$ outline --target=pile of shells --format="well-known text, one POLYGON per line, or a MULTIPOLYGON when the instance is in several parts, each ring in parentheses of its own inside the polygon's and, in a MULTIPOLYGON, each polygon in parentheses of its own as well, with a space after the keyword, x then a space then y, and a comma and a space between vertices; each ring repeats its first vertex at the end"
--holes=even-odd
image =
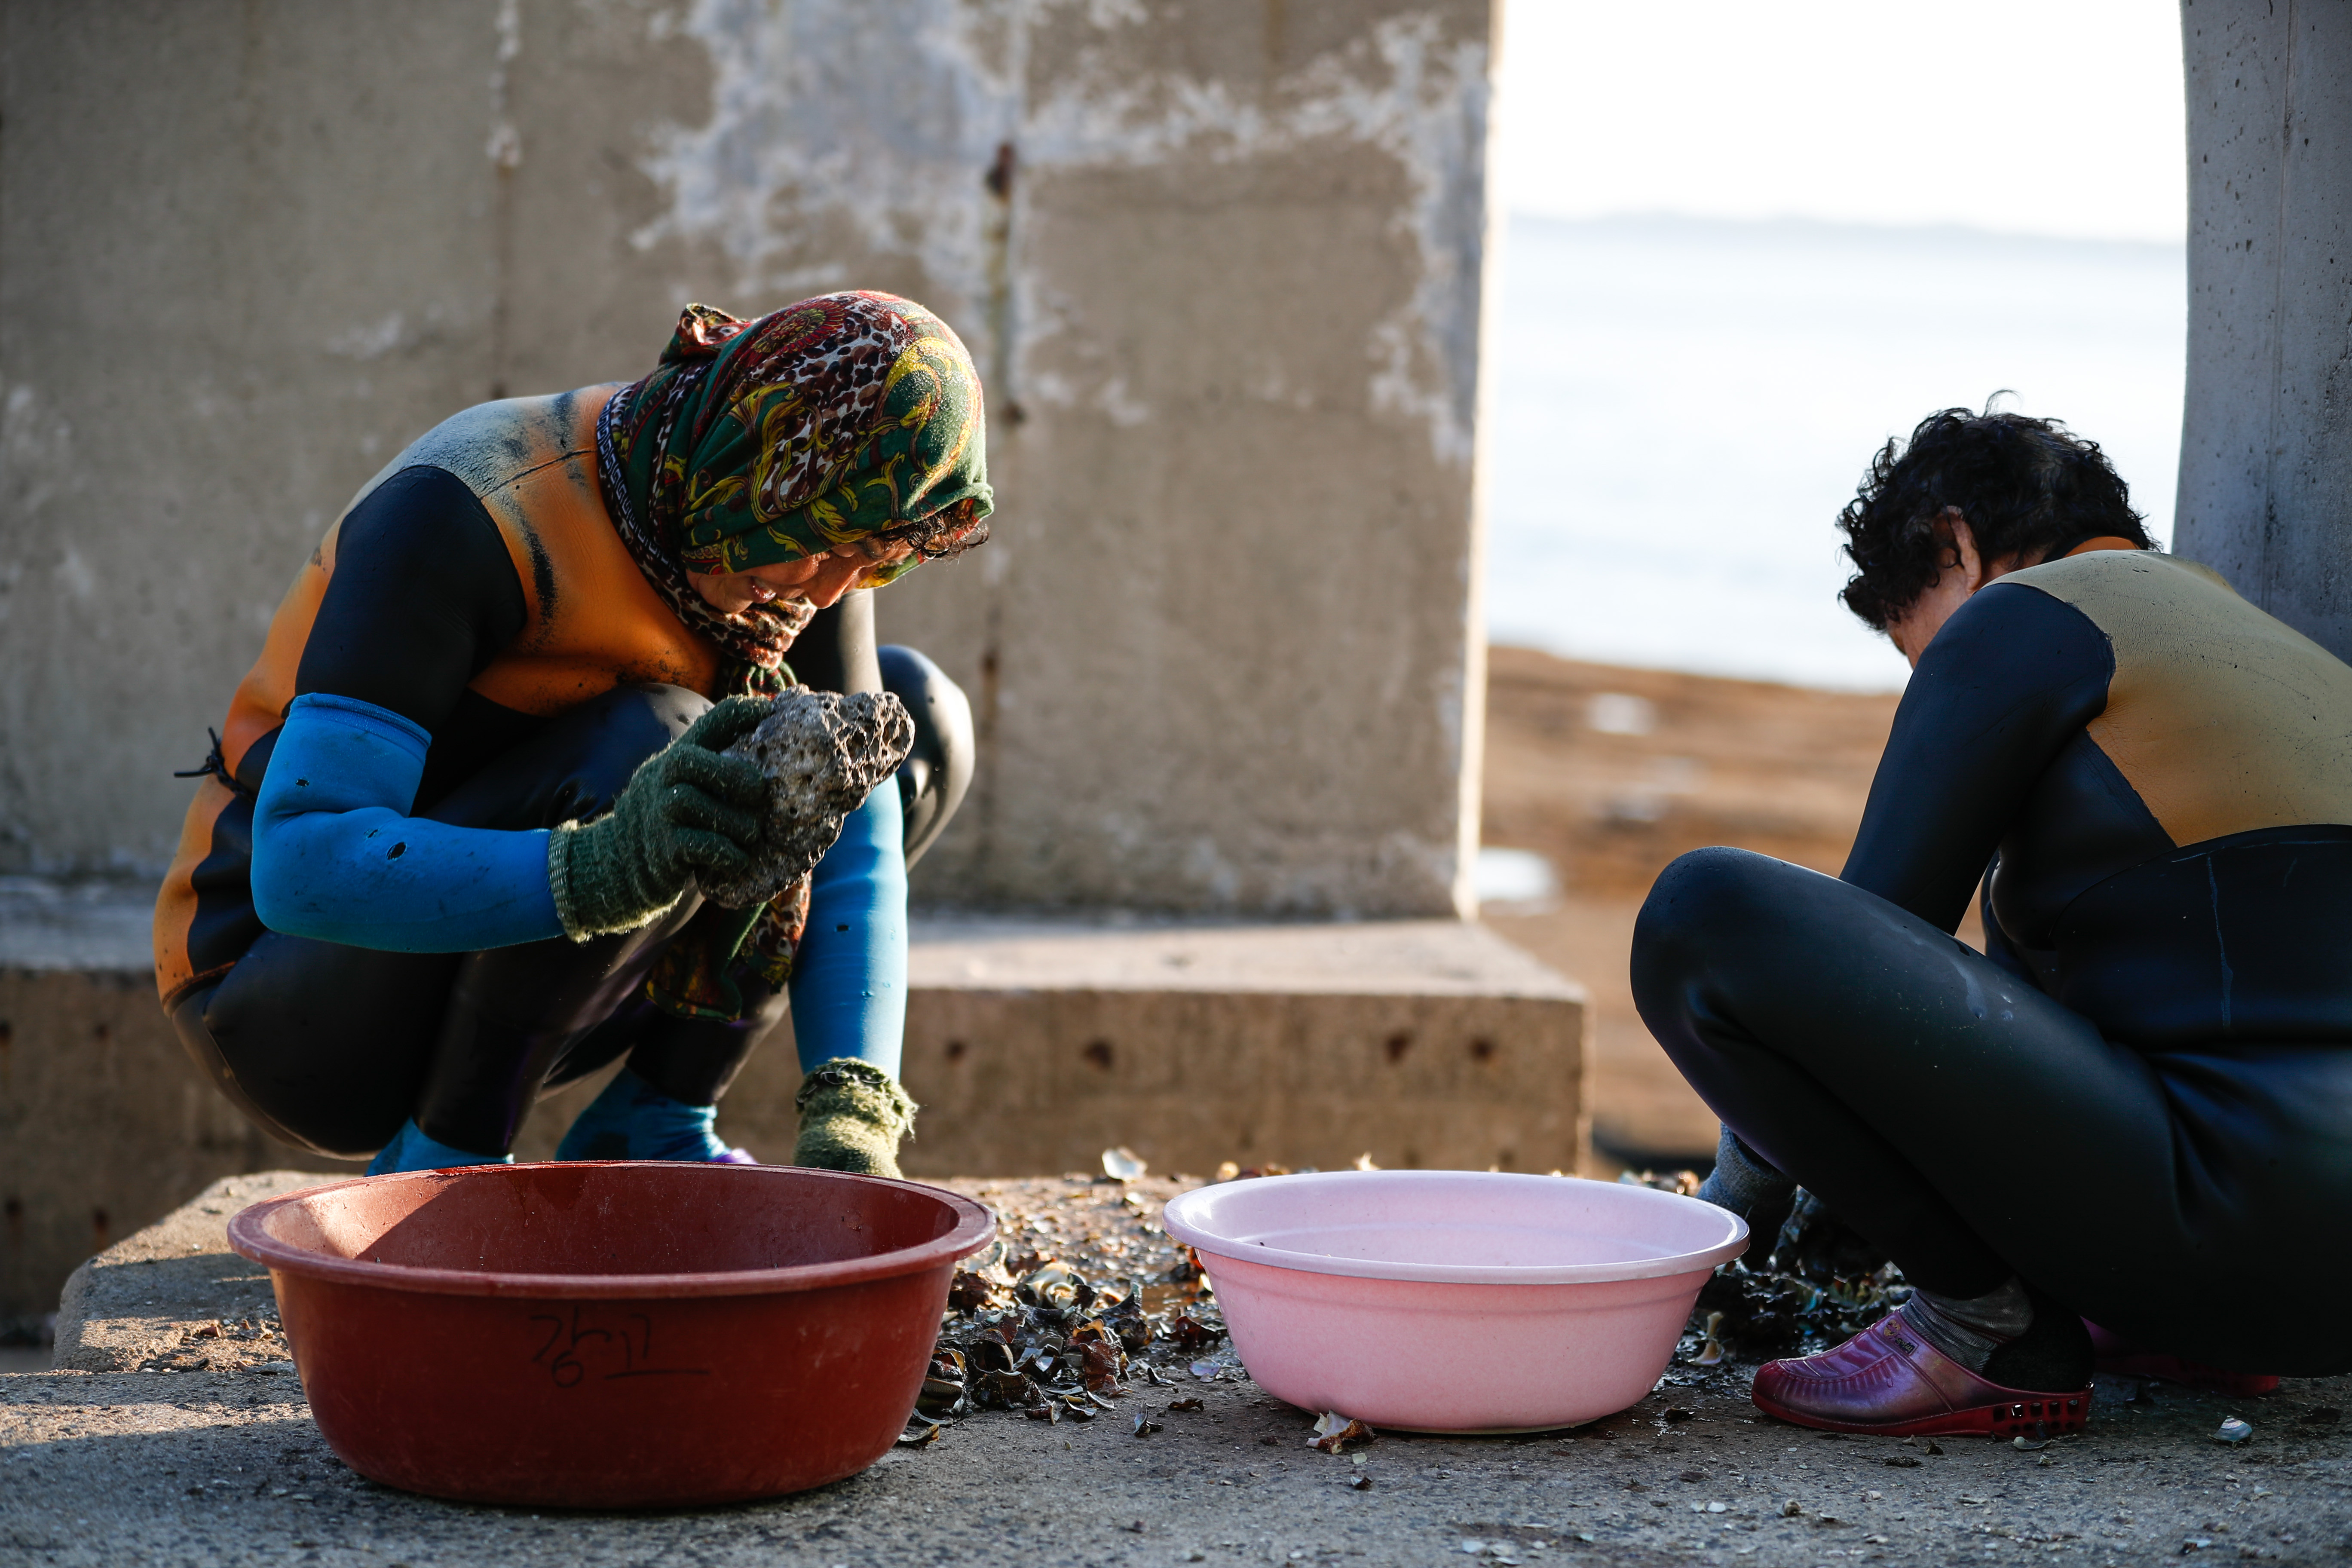
POLYGON ((1167 1236, 1158 1220, 1160 1205, 1198 1178, 1146 1178, 1143 1163, 1122 1149, 1104 1152, 1104 1173, 957 1184, 996 1210, 1001 1238, 958 1270, 915 1418, 903 1441, 916 1446, 936 1437, 941 1424, 981 1413, 1010 1413, 1046 1422, 1094 1420, 1115 1409, 1134 1388, 1243 1377, 1226 1348, 1225 1326, 1194 1255, 1167 1236))
MULTIPOLYGON (((950 1291, 949 1316, 935 1349, 908 1439, 928 1442, 941 1423, 981 1411, 1017 1412, 1030 1419, 1090 1421, 1118 1406, 1133 1382, 1172 1386, 1167 1369, 1185 1370, 1226 1336, 1223 1325, 1193 1264, 1181 1261, 1171 1272, 1185 1278, 1097 1282, 1066 1263, 1029 1253, 1008 1258, 1001 1241, 975 1267, 958 1270, 950 1291)), ((1198 1363, 1213 1377, 1222 1369, 1198 1363)))
MULTIPOLYGON (((1907 1300, 1912 1291, 1898 1268, 1801 1188, 1790 1218, 1773 1239, 1769 1254, 1753 1246, 1748 1256, 1721 1267, 1702 1289, 1676 1357, 1684 1364, 1708 1368, 1727 1361, 1811 1352, 1839 1344, 1907 1300)), ((1692 1171, 1660 1173, 1644 1171, 1620 1176, 1622 1182, 1694 1195, 1700 1183, 1692 1171)))

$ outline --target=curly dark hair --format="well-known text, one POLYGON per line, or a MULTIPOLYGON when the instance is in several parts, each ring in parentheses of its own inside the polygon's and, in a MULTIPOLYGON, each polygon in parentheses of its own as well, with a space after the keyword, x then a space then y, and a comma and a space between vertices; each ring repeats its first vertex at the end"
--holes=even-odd
POLYGON ((2059 421, 1994 411, 1990 402, 1982 414, 1958 406, 1935 412, 1918 424, 1906 443, 1892 439, 1874 457, 1853 500, 1841 512, 1837 525, 1847 535, 1846 552, 1858 569, 1840 595, 1851 611, 1876 630, 1897 619, 1938 576, 1951 545, 1936 535, 1936 523, 1953 509, 1968 522, 1981 557, 1990 563, 2021 556, 2050 560, 2088 539, 2113 534, 2153 549, 2142 515, 2130 507, 2127 488, 2096 443, 2076 437, 2059 421))

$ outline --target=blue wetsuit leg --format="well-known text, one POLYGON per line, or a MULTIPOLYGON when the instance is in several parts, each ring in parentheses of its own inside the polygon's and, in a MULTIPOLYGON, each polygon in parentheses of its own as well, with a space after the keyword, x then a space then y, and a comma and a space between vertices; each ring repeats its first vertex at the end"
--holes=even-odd
POLYGON ((855 1058, 897 1077, 901 1056, 906 1013, 908 952, 906 868, 902 850, 902 809, 898 790, 885 784, 847 817, 841 837, 816 867, 813 879, 810 916, 789 985, 795 1039, 803 1072, 839 1058, 855 1058))

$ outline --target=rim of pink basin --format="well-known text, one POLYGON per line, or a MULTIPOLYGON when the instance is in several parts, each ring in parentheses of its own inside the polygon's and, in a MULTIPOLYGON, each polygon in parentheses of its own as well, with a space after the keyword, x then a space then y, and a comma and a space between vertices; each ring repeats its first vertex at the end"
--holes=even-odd
POLYGON ((1567 1285, 1653 1279, 1709 1270, 1746 1251, 1749 1230, 1745 1219, 1697 1199, 1646 1188, 1545 1175, 1465 1171, 1379 1172, 1301 1173, 1198 1188, 1168 1201, 1162 1220, 1169 1233, 1193 1248, 1219 1258, 1330 1276, 1412 1282, 1517 1285, 1567 1285), (1502 1184, 1540 1184, 1566 1194, 1569 1182, 1611 1194, 1605 1201, 1671 1211, 1700 1211, 1723 1222, 1723 1237, 1702 1247, 1665 1255, 1586 1263, 1528 1266, 1444 1264, 1342 1258, 1273 1247, 1248 1237, 1221 1235, 1202 1223, 1223 1197, 1249 1189, 1248 1201, 1258 1202, 1262 1193, 1298 1184, 1326 1184, 1402 1177, 1407 1185, 1473 1189, 1502 1184))
MULTIPOLYGON (((503 1164, 355 1178, 328 1183, 257 1203, 234 1215, 227 1228, 230 1246, 239 1255, 288 1273, 352 1284, 425 1293, 480 1297, 592 1299, 673 1299, 797 1292, 887 1279, 950 1263, 985 1247, 995 1232, 994 1215, 987 1207, 957 1193, 922 1184, 800 1167, 767 1167, 803 1178, 917 1190, 949 1205, 957 1222, 947 1233, 918 1245, 863 1258, 764 1269, 629 1274, 529 1274, 411 1266, 341 1258, 294 1246, 269 1233, 268 1221, 278 1212, 298 1203, 372 1182, 490 1179, 528 1166, 503 1164)), ((647 1162, 562 1162, 566 1169, 672 1167, 740 1173, 726 1179, 741 1180, 763 1167, 647 1162)))

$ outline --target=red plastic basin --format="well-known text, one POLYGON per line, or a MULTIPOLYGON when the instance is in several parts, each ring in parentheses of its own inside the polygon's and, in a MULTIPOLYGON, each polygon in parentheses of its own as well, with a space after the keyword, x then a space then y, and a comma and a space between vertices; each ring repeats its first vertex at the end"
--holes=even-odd
POLYGON ((355 1471, 389 1486, 465 1501, 592 1508, 700 1505, 772 1496, 824 1484, 865 1469, 890 1447, 916 1405, 956 1261, 988 1244, 995 1223, 984 1206, 950 1192, 907 1183, 796 1168, 644 1163, 563 1163, 478 1167, 344 1181, 252 1205, 230 1222, 231 1246, 270 1269, 282 1320, 314 1417, 330 1446, 355 1471))

